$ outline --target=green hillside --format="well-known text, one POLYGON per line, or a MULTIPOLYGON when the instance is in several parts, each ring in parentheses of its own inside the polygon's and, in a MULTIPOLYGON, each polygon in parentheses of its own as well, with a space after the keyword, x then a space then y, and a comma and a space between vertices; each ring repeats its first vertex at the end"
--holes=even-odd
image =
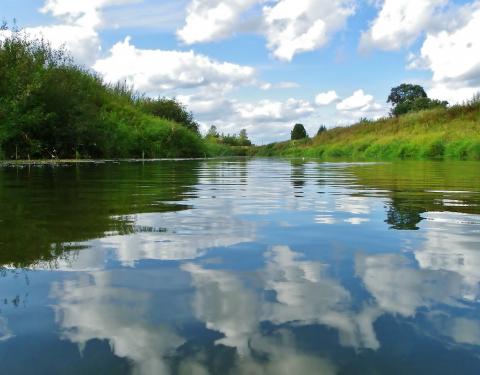
POLYGON ((0 159, 15 160, 37 159, 136 158, 187 157, 202 157, 217 150, 202 139, 192 115, 184 106, 173 99, 150 99, 132 90, 124 84, 110 85, 89 70, 75 64, 68 54, 61 50, 52 49, 44 40, 32 40, 16 30, 10 37, 0 41, 0 159))
POLYGON ((256 155, 263 156, 313 157, 327 159, 365 160, 420 159, 443 159, 480 160, 480 96, 464 104, 452 106, 448 108, 438 108, 410 113, 397 117, 384 118, 376 121, 365 120, 348 127, 338 127, 324 132, 313 138, 300 140, 275 143, 255 148, 252 152, 256 155))

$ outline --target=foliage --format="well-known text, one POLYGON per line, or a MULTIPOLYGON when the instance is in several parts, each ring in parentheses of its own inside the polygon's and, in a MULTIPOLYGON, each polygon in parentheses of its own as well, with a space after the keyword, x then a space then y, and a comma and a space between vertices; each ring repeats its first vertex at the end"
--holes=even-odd
POLYGON ((437 107, 441 107, 446 108, 449 102, 423 97, 419 97, 421 98, 416 98, 412 100, 407 100, 396 105, 392 110, 392 114, 395 116, 399 116, 405 114, 409 112, 417 112, 423 110, 432 109, 437 107))
POLYGON ((291 132, 291 140, 298 140, 306 138, 308 138, 308 135, 303 125, 304 124, 295 124, 295 125, 291 132))
POLYGON ((163 98, 156 99, 144 98, 139 100, 139 104, 143 111, 152 115, 173 121, 197 133, 199 132, 199 127, 198 122, 194 121, 192 112, 188 111, 185 106, 175 99, 163 98))
POLYGON ((212 138, 219 138, 220 136, 220 135, 215 125, 212 125, 209 129, 207 133, 207 137, 212 138))
POLYGON ((417 98, 427 98, 427 95, 422 86, 417 85, 409 84, 404 83, 400 85, 391 89, 391 92, 387 99, 387 103, 392 103, 392 105, 397 105, 404 102, 409 100, 413 100, 417 98))
POLYGON ((403 115, 409 112, 417 112, 421 110, 425 110, 440 107, 447 107, 448 102, 428 98, 424 88, 418 85, 406 84, 405 83, 391 89, 391 92, 387 99, 387 103, 391 103, 393 106, 392 111, 392 115, 397 116, 403 115))
POLYGON ((322 133, 327 131, 327 129, 325 125, 321 125, 318 130, 317 132, 317 136, 321 134, 322 133))
POLYGON ((45 158, 66 158, 187 157, 204 155, 204 144, 196 132, 198 128, 191 115, 183 106, 174 100, 164 99, 146 99, 136 93, 125 85, 107 85, 97 76, 75 65, 69 56, 62 50, 55 50, 42 40, 33 40, 18 32, 12 32, 11 36, 0 42, 0 155, 10 159, 45 158))
POLYGON ((284 142, 267 145, 252 150, 256 155, 269 156, 312 157, 326 159, 357 160, 429 159, 443 159, 480 160, 480 99, 470 101, 462 105, 456 105, 448 108, 440 107, 418 112, 411 112, 399 117, 387 118, 356 124, 349 127, 340 127, 329 130, 312 139, 306 139, 301 142, 284 142))
POLYGON ((212 125, 204 138, 212 143, 221 144, 231 146, 244 147, 251 146, 252 144, 248 137, 246 129, 241 130, 238 135, 234 134, 233 135, 229 134, 220 134, 217 129, 214 125, 212 125))

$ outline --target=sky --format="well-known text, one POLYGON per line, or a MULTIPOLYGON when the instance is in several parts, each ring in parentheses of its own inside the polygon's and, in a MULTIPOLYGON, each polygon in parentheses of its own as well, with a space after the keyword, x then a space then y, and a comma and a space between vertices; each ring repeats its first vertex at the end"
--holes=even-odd
POLYGON ((321 124, 330 127, 350 125, 362 118, 373 119, 387 115, 390 109, 386 101, 391 88, 402 83, 422 84, 430 97, 460 103, 469 99, 480 90, 480 1, 450 0, 0 0, 0 19, 12 24, 14 20, 29 36, 48 39, 54 47, 66 47, 78 63, 99 74, 108 82, 125 82, 138 91, 153 97, 175 97, 192 110, 204 133, 213 124, 223 133, 237 133, 244 128, 257 145, 287 139, 295 122, 304 124, 309 134, 314 135, 321 124))

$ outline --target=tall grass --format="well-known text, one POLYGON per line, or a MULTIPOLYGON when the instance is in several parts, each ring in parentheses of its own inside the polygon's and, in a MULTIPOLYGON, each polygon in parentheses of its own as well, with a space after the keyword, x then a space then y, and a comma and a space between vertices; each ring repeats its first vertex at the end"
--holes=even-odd
POLYGON ((253 153, 264 156, 297 156, 330 159, 361 160, 423 159, 445 159, 480 160, 480 94, 461 105, 455 105, 446 109, 440 108, 411 113, 395 118, 383 118, 376 121, 363 121, 348 127, 337 127, 308 140, 276 143, 256 148, 253 153))

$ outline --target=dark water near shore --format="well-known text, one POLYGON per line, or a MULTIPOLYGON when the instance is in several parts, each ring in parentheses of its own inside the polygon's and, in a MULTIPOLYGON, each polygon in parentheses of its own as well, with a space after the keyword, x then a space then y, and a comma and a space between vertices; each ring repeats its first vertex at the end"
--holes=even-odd
POLYGON ((480 374, 480 162, 415 162, 367 164, 343 164, 261 159, 88 164, 53 167, 0 168, 0 374, 456 374, 480 374))

